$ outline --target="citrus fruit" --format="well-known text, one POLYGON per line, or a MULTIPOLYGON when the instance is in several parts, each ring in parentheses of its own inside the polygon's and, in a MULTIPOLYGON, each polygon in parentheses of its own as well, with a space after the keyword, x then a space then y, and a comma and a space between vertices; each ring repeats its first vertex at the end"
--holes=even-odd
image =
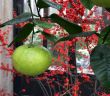
POLYGON ((13 66, 15 69, 15 70, 24 75, 33 76, 41 74, 48 69, 49 65, 50 66, 52 62, 52 57, 48 49, 44 47, 33 45, 27 44, 29 45, 25 45, 19 46, 19 47, 15 49, 14 53, 12 54, 12 58, 13 66))

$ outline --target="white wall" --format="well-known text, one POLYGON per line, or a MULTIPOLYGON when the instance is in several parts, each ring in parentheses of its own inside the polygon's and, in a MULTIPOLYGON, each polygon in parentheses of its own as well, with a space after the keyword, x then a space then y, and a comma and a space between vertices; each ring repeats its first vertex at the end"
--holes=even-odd
MULTIPOLYGON (((12 96, 14 96, 12 94, 13 92, 13 84, 12 77, 13 79, 12 73, 6 71, 0 70, 0 91, 2 89, 6 92, 10 93, 11 95, 12 96)), ((14 0, 0 0, 0 18, 2 22, 8 21, 7 20, 12 18, 12 14, 13 2, 12 1, 14 0)), ((4 51, 3 52, 3 54, 0 54, 0 65, 1 67, 1 62, 5 63, 3 64, 9 63, 9 67, 12 68, 11 59, 10 58, 6 58, 6 56, 4 55, 6 51, 7 50, 2 49, 4 48, 0 46, 0 50, 4 51)), ((12 38, 12 28, 11 26, 10 33, 8 36, 8 41, 11 42, 12 38)), ((7 27, 2 28, 3 31, 6 31, 7 29, 7 27)), ((6 96, 8 95, 4 95, 2 96, 6 96)))

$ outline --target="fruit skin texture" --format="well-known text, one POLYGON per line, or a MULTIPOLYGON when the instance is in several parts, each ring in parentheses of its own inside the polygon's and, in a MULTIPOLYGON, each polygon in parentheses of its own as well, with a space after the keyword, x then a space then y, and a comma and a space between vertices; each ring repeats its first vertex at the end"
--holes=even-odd
POLYGON ((52 61, 52 57, 50 53, 46 48, 34 45, 23 45, 17 48, 16 49, 13 54, 12 57, 13 66, 16 70, 17 71, 20 73, 24 75, 31 76, 39 75, 40 74, 47 70, 50 65, 51 65, 52 61))
POLYGON ((93 4, 98 5, 96 6, 100 6, 106 8, 110 8, 110 0, 92 0, 93 4))

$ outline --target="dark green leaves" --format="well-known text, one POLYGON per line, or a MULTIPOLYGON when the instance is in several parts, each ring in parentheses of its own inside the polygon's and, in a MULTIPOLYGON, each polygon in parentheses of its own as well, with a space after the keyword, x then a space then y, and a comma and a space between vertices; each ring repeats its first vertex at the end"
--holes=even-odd
POLYGON ((110 26, 108 26, 104 28, 101 32, 99 36, 100 38, 99 39, 99 43, 103 44, 101 43, 106 44, 110 44, 110 26))
POLYGON ((110 88, 110 46, 106 45, 98 45, 100 46, 96 46, 91 54, 90 59, 90 63, 93 69, 93 71, 94 71, 97 78, 101 83, 103 87, 110 88))
POLYGON ((42 21, 36 21, 38 22, 33 22, 40 27, 45 28, 51 28, 55 25, 54 24, 42 21))
POLYGON ((24 13, 20 15, 15 18, 12 19, 0 25, 0 27, 3 27, 7 25, 11 25, 23 22, 29 20, 31 17, 31 13, 24 13))
POLYGON ((66 30, 69 34, 73 34, 82 32, 82 28, 79 26, 73 23, 68 21, 61 17, 56 14, 53 14, 49 16, 51 17, 49 18, 53 19, 51 20, 58 24, 66 30))
POLYGON ((52 7, 59 10, 63 7, 62 6, 58 4, 48 0, 38 0, 37 4, 36 5, 40 8, 45 8, 52 7))
POLYGON ((91 0, 81 0, 82 3, 87 9, 91 10, 94 5, 91 0))
POLYGON ((10 47, 14 42, 20 42, 25 39, 26 39, 27 36, 32 32, 34 25, 30 23, 29 23, 25 25, 14 39, 8 46, 10 47))
POLYGON ((36 5, 40 8, 46 8, 51 7, 49 5, 44 2, 44 0, 38 0, 36 5))
POLYGON ((41 32, 46 38, 47 39, 53 42, 55 42, 59 39, 57 37, 51 34, 45 33, 46 32, 41 32))
POLYGON ((72 34, 66 37, 64 37, 60 39, 55 43, 57 43, 61 41, 65 41, 70 40, 76 37, 85 37, 90 36, 96 33, 96 31, 91 31, 93 32, 83 32, 76 34, 72 34))

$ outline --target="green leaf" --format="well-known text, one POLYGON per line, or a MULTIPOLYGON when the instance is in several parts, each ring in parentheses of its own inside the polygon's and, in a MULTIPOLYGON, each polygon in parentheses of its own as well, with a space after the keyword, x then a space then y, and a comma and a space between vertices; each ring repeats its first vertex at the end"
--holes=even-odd
POLYGON ((42 0, 38 0, 36 5, 38 6, 36 7, 42 8, 46 8, 51 7, 42 0))
POLYGON ((14 39, 8 46, 9 47, 15 42, 20 42, 25 39, 26 39, 27 36, 32 32, 34 25, 30 23, 29 23, 25 25, 14 39))
POLYGON ((91 10, 92 9, 94 5, 91 0, 81 0, 82 4, 88 9, 91 10))
POLYGON ((110 25, 106 27, 101 31, 101 32, 99 36, 100 36, 99 41, 99 45, 100 43, 103 44, 101 43, 106 44, 110 44, 110 25))
POLYGON ((110 46, 103 44, 105 45, 99 45, 94 48, 90 56, 90 63, 97 78, 101 83, 103 87, 108 88, 110 88, 110 46))
POLYGON ((53 42, 55 42, 59 39, 57 37, 51 34, 45 33, 46 32, 41 32, 46 38, 47 39, 53 42))
POLYGON ((40 8, 45 8, 52 7, 59 10, 63 7, 62 6, 58 4, 48 0, 38 0, 37 4, 36 5, 40 8))
POLYGON ((51 19, 62 27, 70 34, 74 34, 82 32, 82 28, 79 26, 73 23, 68 21, 65 19, 61 17, 56 14, 53 14, 49 16, 51 19))
POLYGON ((55 25, 54 24, 42 21, 38 21, 34 23, 40 27, 45 28, 51 28, 55 25))
POLYGON ((0 27, 3 27, 7 25, 11 25, 23 22, 29 20, 31 17, 31 13, 24 13, 20 15, 15 18, 12 19, 0 25, 0 27))
POLYGON ((90 36, 96 33, 96 31, 91 31, 93 32, 83 32, 76 34, 72 34, 66 37, 64 37, 58 40, 56 43, 58 43, 62 41, 65 41, 70 40, 76 37, 85 37, 90 36))

